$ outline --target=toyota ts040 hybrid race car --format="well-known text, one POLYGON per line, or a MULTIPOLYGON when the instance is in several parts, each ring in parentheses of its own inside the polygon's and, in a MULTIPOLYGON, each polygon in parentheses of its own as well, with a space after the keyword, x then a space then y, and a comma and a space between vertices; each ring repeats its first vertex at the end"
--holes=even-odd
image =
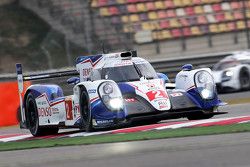
POLYGON ((219 61, 218 63, 213 66, 212 70, 213 76, 215 80, 217 86, 217 90, 220 92, 237 91, 242 90, 246 90, 250 89, 250 52, 248 51, 237 51, 219 61))
POLYGON ((189 119, 204 119, 211 118, 213 115, 225 113, 217 111, 217 107, 224 104, 218 99, 215 85, 210 69, 206 68, 198 69, 193 70, 191 65, 184 65, 182 70, 177 74, 175 85, 170 86, 167 76, 161 73, 156 73, 154 69, 148 61, 138 57, 135 51, 129 52, 114 53, 91 56, 82 56, 77 59, 76 64, 76 71, 69 71, 23 76, 21 63, 16 65, 21 107, 21 128, 28 128, 33 136, 47 135, 57 133, 59 128, 80 128, 86 131, 92 131, 102 128, 119 127, 136 123, 142 124, 149 123, 155 123, 161 120, 165 119, 186 117, 189 119), (64 96, 63 90, 58 85, 42 84, 36 84, 29 87, 24 94, 24 98, 20 95, 23 91, 23 81, 67 76, 79 74, 67 80, 68 84, 74 84, 72 95, 64 96))

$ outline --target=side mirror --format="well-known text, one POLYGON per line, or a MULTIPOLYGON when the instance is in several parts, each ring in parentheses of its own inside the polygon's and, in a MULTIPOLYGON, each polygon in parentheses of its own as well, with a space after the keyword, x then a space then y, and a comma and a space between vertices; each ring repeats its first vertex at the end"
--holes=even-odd
POLYGON ((193 65, 191 64, 186 64, 182 66, 182 70, 185 71, 189 71, 193 70, 193 65))
POLYGON ((164 80, 164 83, 169 83, 170 81, 166 74, 161 73, 157 73, 158 78, 159 78, 164 80))
POLYGON ((76 84, 80 82, 80 81, 79 77, 72 77, 68 79, 67 82, 69 84, 76 84))

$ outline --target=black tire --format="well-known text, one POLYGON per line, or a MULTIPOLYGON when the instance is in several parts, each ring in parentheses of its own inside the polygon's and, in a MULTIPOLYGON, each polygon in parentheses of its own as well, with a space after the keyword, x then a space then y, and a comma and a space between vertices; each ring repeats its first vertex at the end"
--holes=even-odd
POLYGON ((241 90, 246 90, 250 88, 250 77, 248 69, 244 68, 242 68, 239 75, 239 80, 241 88, 241 90))
POLYGON ((26 112, 27 124, 32 135, 35 136, 43 136, 48 135, 57 134, 59 129, 58 127, 43 127, 39 126, 39 120, 37 108, 35 100, 32 94, 30 92, 27 96, 27 98, 25 104, 26 108, 26 112))
POLYGON ((92 117, 90 109, 89 97, 87 91, 85 89, 81 88, 80 101, 80 107, 82 123, 81 122, 82 126, 81 127, 85 129, 86 132, 90 132, 94 131, 92 123, 92 117))

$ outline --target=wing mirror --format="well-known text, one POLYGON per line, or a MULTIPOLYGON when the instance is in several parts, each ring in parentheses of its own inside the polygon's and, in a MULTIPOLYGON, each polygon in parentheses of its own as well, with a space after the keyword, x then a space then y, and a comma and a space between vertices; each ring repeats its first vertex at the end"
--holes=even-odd
POLYGON ((79 77, 72 77, 68 79, 67 82, 69 84, 78 84, 80 81, 79 77))
POLYGON ((166 74, 162 73, 157 73, 158 78, 163 79, 165 83, 169 83, 170 81, 166 74))
POLYGON ((182 66, 182 70, 185 71, 189 71, 193 70, 193 65, 191 64, 186 64, 182 66))

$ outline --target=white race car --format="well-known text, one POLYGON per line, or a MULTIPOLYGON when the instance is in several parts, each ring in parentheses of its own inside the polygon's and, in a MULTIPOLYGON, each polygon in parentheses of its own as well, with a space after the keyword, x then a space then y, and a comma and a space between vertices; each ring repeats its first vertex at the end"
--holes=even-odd
POLYGON ((151 123, 155 123, 164 119, 168 119, 186 117, 191 120, 198 119, 208 119, 215 115, 226 113, 217 111, 218 106, 225 105, 218 98, 215 86, 211 72, 209 68, 196 69, 192 69, 192 65, 188 64, 183 66, 182 70, 177 74, 175 86, 169 86, 168 79, 166 74, 156 73, 154 69, 149 62, 137 56, 136 52, 123 52, 119 53, 102 54, 91 56, 81 56, 77 59, 76 66, 76 70, 23 76, 21 63, 16 66, 21 108, 21 128, 27 128, 35 136, 47 135, 57 133, 59 128, 79 128, 88 131, 92 131, 102 128, 117 127, 124 126, 135 123, 140 124, 151 123), (65 96, 61 87, 54 84, 35 84, 30 86, 24 94, 24 99, 21 95, 23 92, 23 81, 29 81, 41 79, 62 77, 63 76, 77 75, 77 77, 72 77, 67 80, 68 84, 74 85, 71 95, 65 96))
POLYGON ((250 52, 248 51, 236 51, 238 52, 234 52, 230 55, 226 57, 213 66, 212 71, 217 87, 218 91, 223 92, 233 91, 246 90, 250 88, 250 52))

